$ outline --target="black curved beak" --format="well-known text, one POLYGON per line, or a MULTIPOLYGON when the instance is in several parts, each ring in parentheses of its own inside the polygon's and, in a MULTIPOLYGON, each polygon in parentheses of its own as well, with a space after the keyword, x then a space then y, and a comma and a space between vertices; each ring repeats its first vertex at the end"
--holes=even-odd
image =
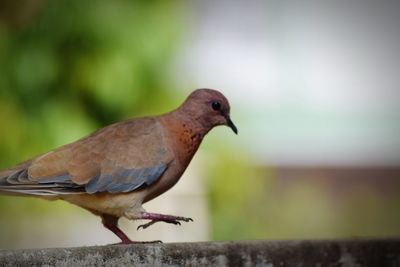
POLYGON ((226 116, 227 126, 230 127, 235 134, 238 134, 238 130, 237 128, 232 121, 229 116, 226 116))

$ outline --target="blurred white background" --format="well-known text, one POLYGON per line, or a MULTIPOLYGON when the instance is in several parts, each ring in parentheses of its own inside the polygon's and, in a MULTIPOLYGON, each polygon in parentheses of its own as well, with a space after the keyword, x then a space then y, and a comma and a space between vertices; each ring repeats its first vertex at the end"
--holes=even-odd
POLYGON ((231 100, 233 117, 237 121, 240 131, 239 139, 254 155, 254 160, 283 165, 395 165, 400 163, 400 89, 400 16, 400 4, 396 1, 269 1, 192 1, 187 16, 191 20, 174 66, 175 80, 179 87, 189 88, 206 87, 222 89, 231 100))

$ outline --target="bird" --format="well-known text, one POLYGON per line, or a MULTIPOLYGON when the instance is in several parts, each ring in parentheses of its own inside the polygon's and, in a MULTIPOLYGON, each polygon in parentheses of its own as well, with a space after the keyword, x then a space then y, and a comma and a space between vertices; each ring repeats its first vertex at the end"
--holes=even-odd
POLYGON ((101 217, 103 226, 118 236, 122 244, 141 243, 137 241, 132 241, 118 226, 118 220, 122 217, 132 220, 149 220, 144 224, 138 226, 144 229, 158 222, 163 222, 178 225, 182 222, 194 221, 191 218, 147 212, 142 205, 164 193, 176 184, 189 164, 206 134, 215 126, 224 125, 230 127, 234 133, 238 135, 238 130, 230 117, 230 105, 226 97, 218 90, 203 88, 194 90, 178 108, 160 115, 135 118, 111 124, 92 133, 85 137, 23 162, 0 172, 0 193, 19 196, 32 196, 52 200, 63 200, 83 208, 101 217))

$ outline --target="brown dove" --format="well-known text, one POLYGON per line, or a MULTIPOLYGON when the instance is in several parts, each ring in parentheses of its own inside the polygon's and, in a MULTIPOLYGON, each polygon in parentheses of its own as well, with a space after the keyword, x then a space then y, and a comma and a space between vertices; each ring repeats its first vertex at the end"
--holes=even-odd
POLYGON ((142 205, 167 191, 178 182, 198 148, 205 135, 214 127, 220 125, 228 125, 237 135, 237 129, 230 118, 230 107, 227 99, 220 92, 210 89, 197 89, 190 94, 181 106, 171 112, 153 117, 136 118, 109 125, 81 139, 19 164, 12 168, 0 172, 0 192, 6 194, 35 196, 51 200, 61 199, 86 209, 102 218, 103 225, 118 236, 124 244, 133 243, 118 227, 118 221, 121 216, 132 220, 150 220, 137 228, 145 228, 157 222, 178 224, 182 221, 193 221, 189 218, 146 212, 142 205))

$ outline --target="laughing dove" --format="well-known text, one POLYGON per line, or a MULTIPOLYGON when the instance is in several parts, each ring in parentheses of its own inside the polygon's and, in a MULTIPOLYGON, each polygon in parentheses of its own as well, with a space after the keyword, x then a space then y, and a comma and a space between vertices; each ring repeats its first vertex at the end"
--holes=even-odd
POLYGON ((132 220, 145 219, 151 221, 138 227, 146 228, 159 221, 176 224, 193 220, 189 218, 145 212, 142 205, 170 189, 179 180, 198 148, 203 138, 214 126, 227 125, 237 134, 237 129, 229 117, 230 107, 226 98, 219 91, 208 89, 198 89, 191 93, 181 106, 171 112, 153 117, 138 118, 116 123, 103 128, 81 139, 21 163, 14 167, 0 172, 0 192, 15 195, 28 195, 51 199, 61 199, 82 207, 101 217, 104 226, 118 236, 123 243, 133 243, 118 227, 118 221, 121 216, 132 220))

